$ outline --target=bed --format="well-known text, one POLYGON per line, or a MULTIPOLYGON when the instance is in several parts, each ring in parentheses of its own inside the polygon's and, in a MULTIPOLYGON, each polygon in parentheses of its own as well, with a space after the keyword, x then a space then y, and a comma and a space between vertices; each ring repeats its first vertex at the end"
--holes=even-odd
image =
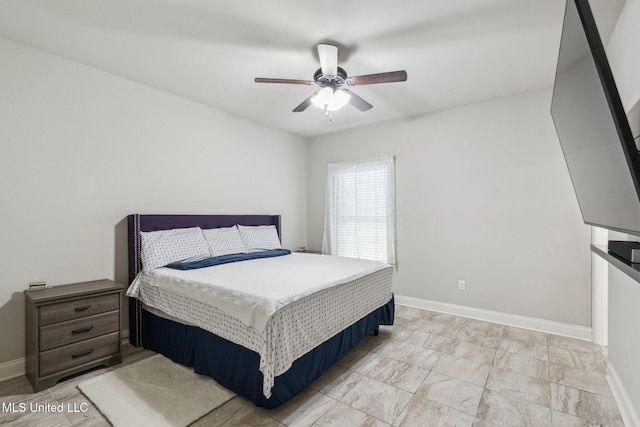
POLYGON ((128 216, 129 278, 130 286, 129 317, 130 343, 161 353, 176 362, 193 368, 196 373, 210 376, 223 386, 265 408, 275 408, 298 394, 366 336, 377 332, 380 325, 392 325, 394 317, 394 303, 391 287, 392 267, 360 261, 314 254, 286 253, 258 259, 252 259, 187 271, 162 268, 147 270, 142 269, 141 239, 157 231, 189 229, 193 227, 212 232, 238 227, 275 228, 278 244, 281 238, 280 215, 135 215, 128 216), (199 284, 200 278, 211 275, 219 281, 232 274, 254 284, 247 287, 259 295, 254 296, 245 290, 220 290, 199 284), (285 276, 300 285, 293 296, 280 292, 279 283, 285 276), (360 262, 357 275, 351 273, 351 261, 360 262), (243 300, 231 300, 229 293, 244 295, 243 300), (322 276, 331 286, 316 287, 322 276), (230 304, 216 305, 218 301, 235 301, 230 304), (176 287, 188 289, 177 292, 176 287))

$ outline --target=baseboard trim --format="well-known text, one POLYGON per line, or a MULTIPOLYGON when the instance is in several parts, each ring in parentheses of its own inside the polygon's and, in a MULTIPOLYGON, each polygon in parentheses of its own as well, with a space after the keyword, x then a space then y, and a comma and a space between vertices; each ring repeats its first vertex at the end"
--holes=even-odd
POLYGON ((618 375, 610 361, 608 362, 608 368, 607 380, 611 389, 612 393, 620 411, 625 426, 630 427, 640 427, 640 416, 632 404, 631 400, 626 391, 618 375))
POLYGON ((582 326, 512 314, 465 306, 422 299, 418 298, 399 295, 394 295, 396 303, 400 304, 464 317, 491 322, 558 335, 590 341, 592 340, 592 335, 591 328, 582 326))
POLYGON ((15 378, 21 376, 25 374, 25 357, 14 360, 2 363, 0 363, 0 381, 3 381, 15 378))

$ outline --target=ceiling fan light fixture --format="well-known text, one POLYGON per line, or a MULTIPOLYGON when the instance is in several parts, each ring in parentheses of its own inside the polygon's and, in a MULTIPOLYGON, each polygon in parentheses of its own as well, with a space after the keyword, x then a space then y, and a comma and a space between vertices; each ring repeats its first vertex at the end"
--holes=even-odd
POLYGON ((351 96, 346 92, 339 89, 334 91, 332 88, 325 87, 319 91, 317 95, 311 100, 315 106, 321 109, 331 111, 337 111, 349 103, 351 96))
POLYGON ((358 86, 407 81, 407 73, 403 70, 348 77, 347 71, 337 65, 338 55, 338 46, 321 43, 317 45, 320 68, 316 70, 313 76, 313 80, 300 80, 276 78, 255 78, 255 83, 279 83, 314 86, 320 88, 292 110, 296 113, 303 112, 312 104, 323 110, 330 121, 332 112, 340 109, 348 103, 363 113, 374 107, 356 94, 347 89, 339 89, 343 87, 358 86))

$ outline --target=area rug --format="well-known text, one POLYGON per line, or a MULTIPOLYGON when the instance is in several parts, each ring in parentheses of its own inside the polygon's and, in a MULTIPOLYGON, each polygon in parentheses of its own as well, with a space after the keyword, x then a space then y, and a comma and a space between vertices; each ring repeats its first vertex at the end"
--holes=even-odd
POLYGON ((78 387, 95 405, 102 414, 115 426, 186 426, 200 418, 229 400, 236 395, 208 377, 195 374, 192 369, 175 363, 163 356, 158 354, 133 364, 122 367, 80 383, 78 387))

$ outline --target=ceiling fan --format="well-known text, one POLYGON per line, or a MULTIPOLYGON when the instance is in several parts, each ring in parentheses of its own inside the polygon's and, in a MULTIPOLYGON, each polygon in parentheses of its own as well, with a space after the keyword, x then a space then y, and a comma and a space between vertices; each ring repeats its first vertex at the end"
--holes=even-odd
POLYGON ((338 50, 336 46, 328 44, 318 44, 317 46, 320 63, 320 68, 313 74, 313 80, 304 80, 269 78, 255 78, 255 83, 275 83, 309 85, 316 85, 320 89, 314 93, 293 109, 293 112, 301 112, 307 109, 312 104, 324 109, 326 115, 331 119, 331 112, 339 109, 349 103, 362 112, 369 110, 374 106, 344 87, 406 81, 408 76, 405 70, 349 77, 344 69, 337 66, 338 50))

